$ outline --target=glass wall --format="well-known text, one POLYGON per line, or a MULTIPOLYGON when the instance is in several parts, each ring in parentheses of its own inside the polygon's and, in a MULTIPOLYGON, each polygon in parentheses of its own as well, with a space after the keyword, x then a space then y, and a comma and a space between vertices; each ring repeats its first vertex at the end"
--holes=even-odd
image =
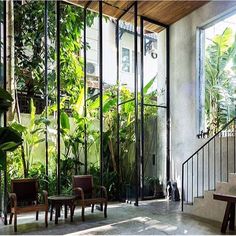
POLYGON ((118 106, 119 112, 119 141, 119 165, 121 189, 121 199, 131 202, 135 199, 136 174, 135 155, 135 121, 136 123, 135 114, 135 71, 134 67, 135 63, 134 59, 135 43, 134 25, 135 17, 134 11, 136 7, 132 6, 130 10, 124 14, 119 20, 119 30, 118 34, 119 40, 119 79, 118 83, 119 89, 119 102, 118 106))
MULTIPOLYGON (((91 2, 87 10, 78 6, 55 1, 25 1, 14 1, 14 73, 16 90, 15 110, 9 123, 13 128, 22 133, 23 143, 11 156, 8 160, 9 172, 9 179, 27 177, 37 177, 40 181, 41 189, 48 189, 50 195, 58 193, 71 193, 71 179, 73 175, 89 173, 93 175, 95 184, 104 184, 107 188, 110 199, 119 199, 137 202, 139 181, 144 182, 143 191, 147 197, 156 193, 150 193, 151 189, 156 191, 157 182, 164 190, 163 184, 166 179, 166 111, 167 107, 166 68, 166 29, 144 20, 144 34, 140 36, 140 27, 135 28, 137 17, 135 13, 136 3, 117 20, 98 13, 100 8, 106 3, 96 2, 91 2), (138 170, 142 151, 142 175, 140 180, 138 170), (140 41, 143 35, 143 62, 141 58, 140 41)), ((3 61, 1 43, 1 66, 3 61)), ((2 23, 1 25, 1 40, 2 38, 2 23)), ((2 65, 0 68, 2 77, 2 65)), ((2 87, 2 78, 0 82, 2 87)))

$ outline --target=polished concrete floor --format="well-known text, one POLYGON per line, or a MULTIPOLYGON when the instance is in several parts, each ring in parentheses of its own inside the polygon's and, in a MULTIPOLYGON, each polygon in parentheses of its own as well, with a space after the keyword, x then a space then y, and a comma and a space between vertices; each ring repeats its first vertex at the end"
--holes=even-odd
MULTIPOLYGON (((82 222, 80 215, 81 212, 79 207, 77 207, 74 217, 74 222, 70 223, 69 216, 68 219, 64 219, 63 213, 58 225, 54 225, 54 221, 49 222, 48 228, 44 228, 44 214, 40 214, 38 223, 35 220, 35 214, 23 214, 18 216, 18 230, 17 234, 24 234, 33 235, 37 234, 44 235, 96 235, 100 234, 107 235, 161 235, 165 234, 172 235, 193 235, 220 234, 220 230, 221 224, 216 222, 204 220, 181 212, 180 209, 180 202, 172 202, 162 199, 164 200, 144 201, 140 202, 139 208, 132 204, 122 203, 112 203, 108 205, 108 218, 103 218, 103 213, 97 210, 93 213, 91 213, 89 208, 86 208, 85 217, 85 222, 82 222)), ((6 234, 4 235, 14 234, 13 227, 12 225, 6 225, 0 224, 0 234, 6 234)), ((227 231, 227 234, 236 234, 236 231, 227 231)))

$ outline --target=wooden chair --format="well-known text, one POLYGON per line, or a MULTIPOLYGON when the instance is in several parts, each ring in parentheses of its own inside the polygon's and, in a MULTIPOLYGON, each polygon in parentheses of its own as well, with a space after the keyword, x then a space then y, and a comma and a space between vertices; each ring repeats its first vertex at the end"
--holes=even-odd
POLYGON ((12 193, 9 193, 9 195, 11 206, 11 210, 9 224, 13 223, 12 222, 13 214, 14 216, 14 230, 16 233, 17 229, 17 214, 29 212, 36 212, 36 220, 38 220, 38 215, 39 211, 45 211, 45 225, 47 228, 48 224, 48 195, 47 191, 43 191, 44 203, 45 204, 40 204, 39 201, 38 197, 39 193, 38 190, 39 186, 38 181, 37 179, 16 179, 11 181, 11 189, 12 193))
POLYGON ((104 216, 106 219, 107 215, 107 201, 108 201, 106 188, 103 186, 94 187, 93 184, 93 177, 90 175, 76 175, 78 176, 73 176, 73 191, 74 193, 77 197, 77 204, 81 205, 82 209, 82 220, 85 221, 84 212, 86 206, 91 206, 91 212, 93 213, 95 204, 100 204, 101 208, 104 212, 104 216), (100 190, 101 191, 96 191, 96 190, 100 190), (104 207, 103 209, 103 205, 104 203, 104 207))

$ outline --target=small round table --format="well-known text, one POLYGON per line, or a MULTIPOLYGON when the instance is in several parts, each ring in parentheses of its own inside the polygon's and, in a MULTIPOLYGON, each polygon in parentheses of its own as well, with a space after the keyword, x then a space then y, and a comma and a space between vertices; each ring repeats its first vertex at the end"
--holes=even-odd
POLYGON ((69 206, 70 210, 70 217, 71 223, 73 220, 74 208, 76 196, 68 195, 54 195, 56 196, 52 196, 48 197, 49 202, 51 206, 50 217, 50 221, 52 221, 53 209, 54 207, 56 211, 55 218, 55 224, 58 224, 58 218, 60 215, 60 209, 64 204, 65 208, 65 218, 67 218, 67 206, 69 206))

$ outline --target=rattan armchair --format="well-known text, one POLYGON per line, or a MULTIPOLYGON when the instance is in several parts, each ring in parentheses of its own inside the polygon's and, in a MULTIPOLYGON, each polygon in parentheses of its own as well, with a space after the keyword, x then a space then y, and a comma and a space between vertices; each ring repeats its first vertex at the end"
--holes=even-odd
POLYGON ((17 179, 11 181, 11 191, 12 191, 9 195, 11 206, 10 218, 9 223, 10 225, 12 222, 13 216, 14 214, 14 230, 16 233, 17 229, 17 214, 29 212, 36 212, 36 220, 38 220, 38 215, 39 211, 45 211, 45 225, 47 228, 48 224, 48 193, 44 190, 43 193, 44 203, 42 204, 39 203, 38 194, 39 196, 38 187, 39 189, 38 180, 36 179, 17 179))
POLYGON ((108 201, 106 188, 103 186, 94 187, 93 182, 93 177, 90 175, 76 175, 78 176, 73 176, 73 191, 74 193, 77 197, 77 204, 81 206, 82 208, 82 218, 83 222, 85 220, 84 211, 86 206, 92 206, 91 211, 93 214, 94 210, 94 206, 95 204, 99 204, 101 206, 101 210, 104 211, 104 216, 106 219, 107 215, 107 203, 108 201))

